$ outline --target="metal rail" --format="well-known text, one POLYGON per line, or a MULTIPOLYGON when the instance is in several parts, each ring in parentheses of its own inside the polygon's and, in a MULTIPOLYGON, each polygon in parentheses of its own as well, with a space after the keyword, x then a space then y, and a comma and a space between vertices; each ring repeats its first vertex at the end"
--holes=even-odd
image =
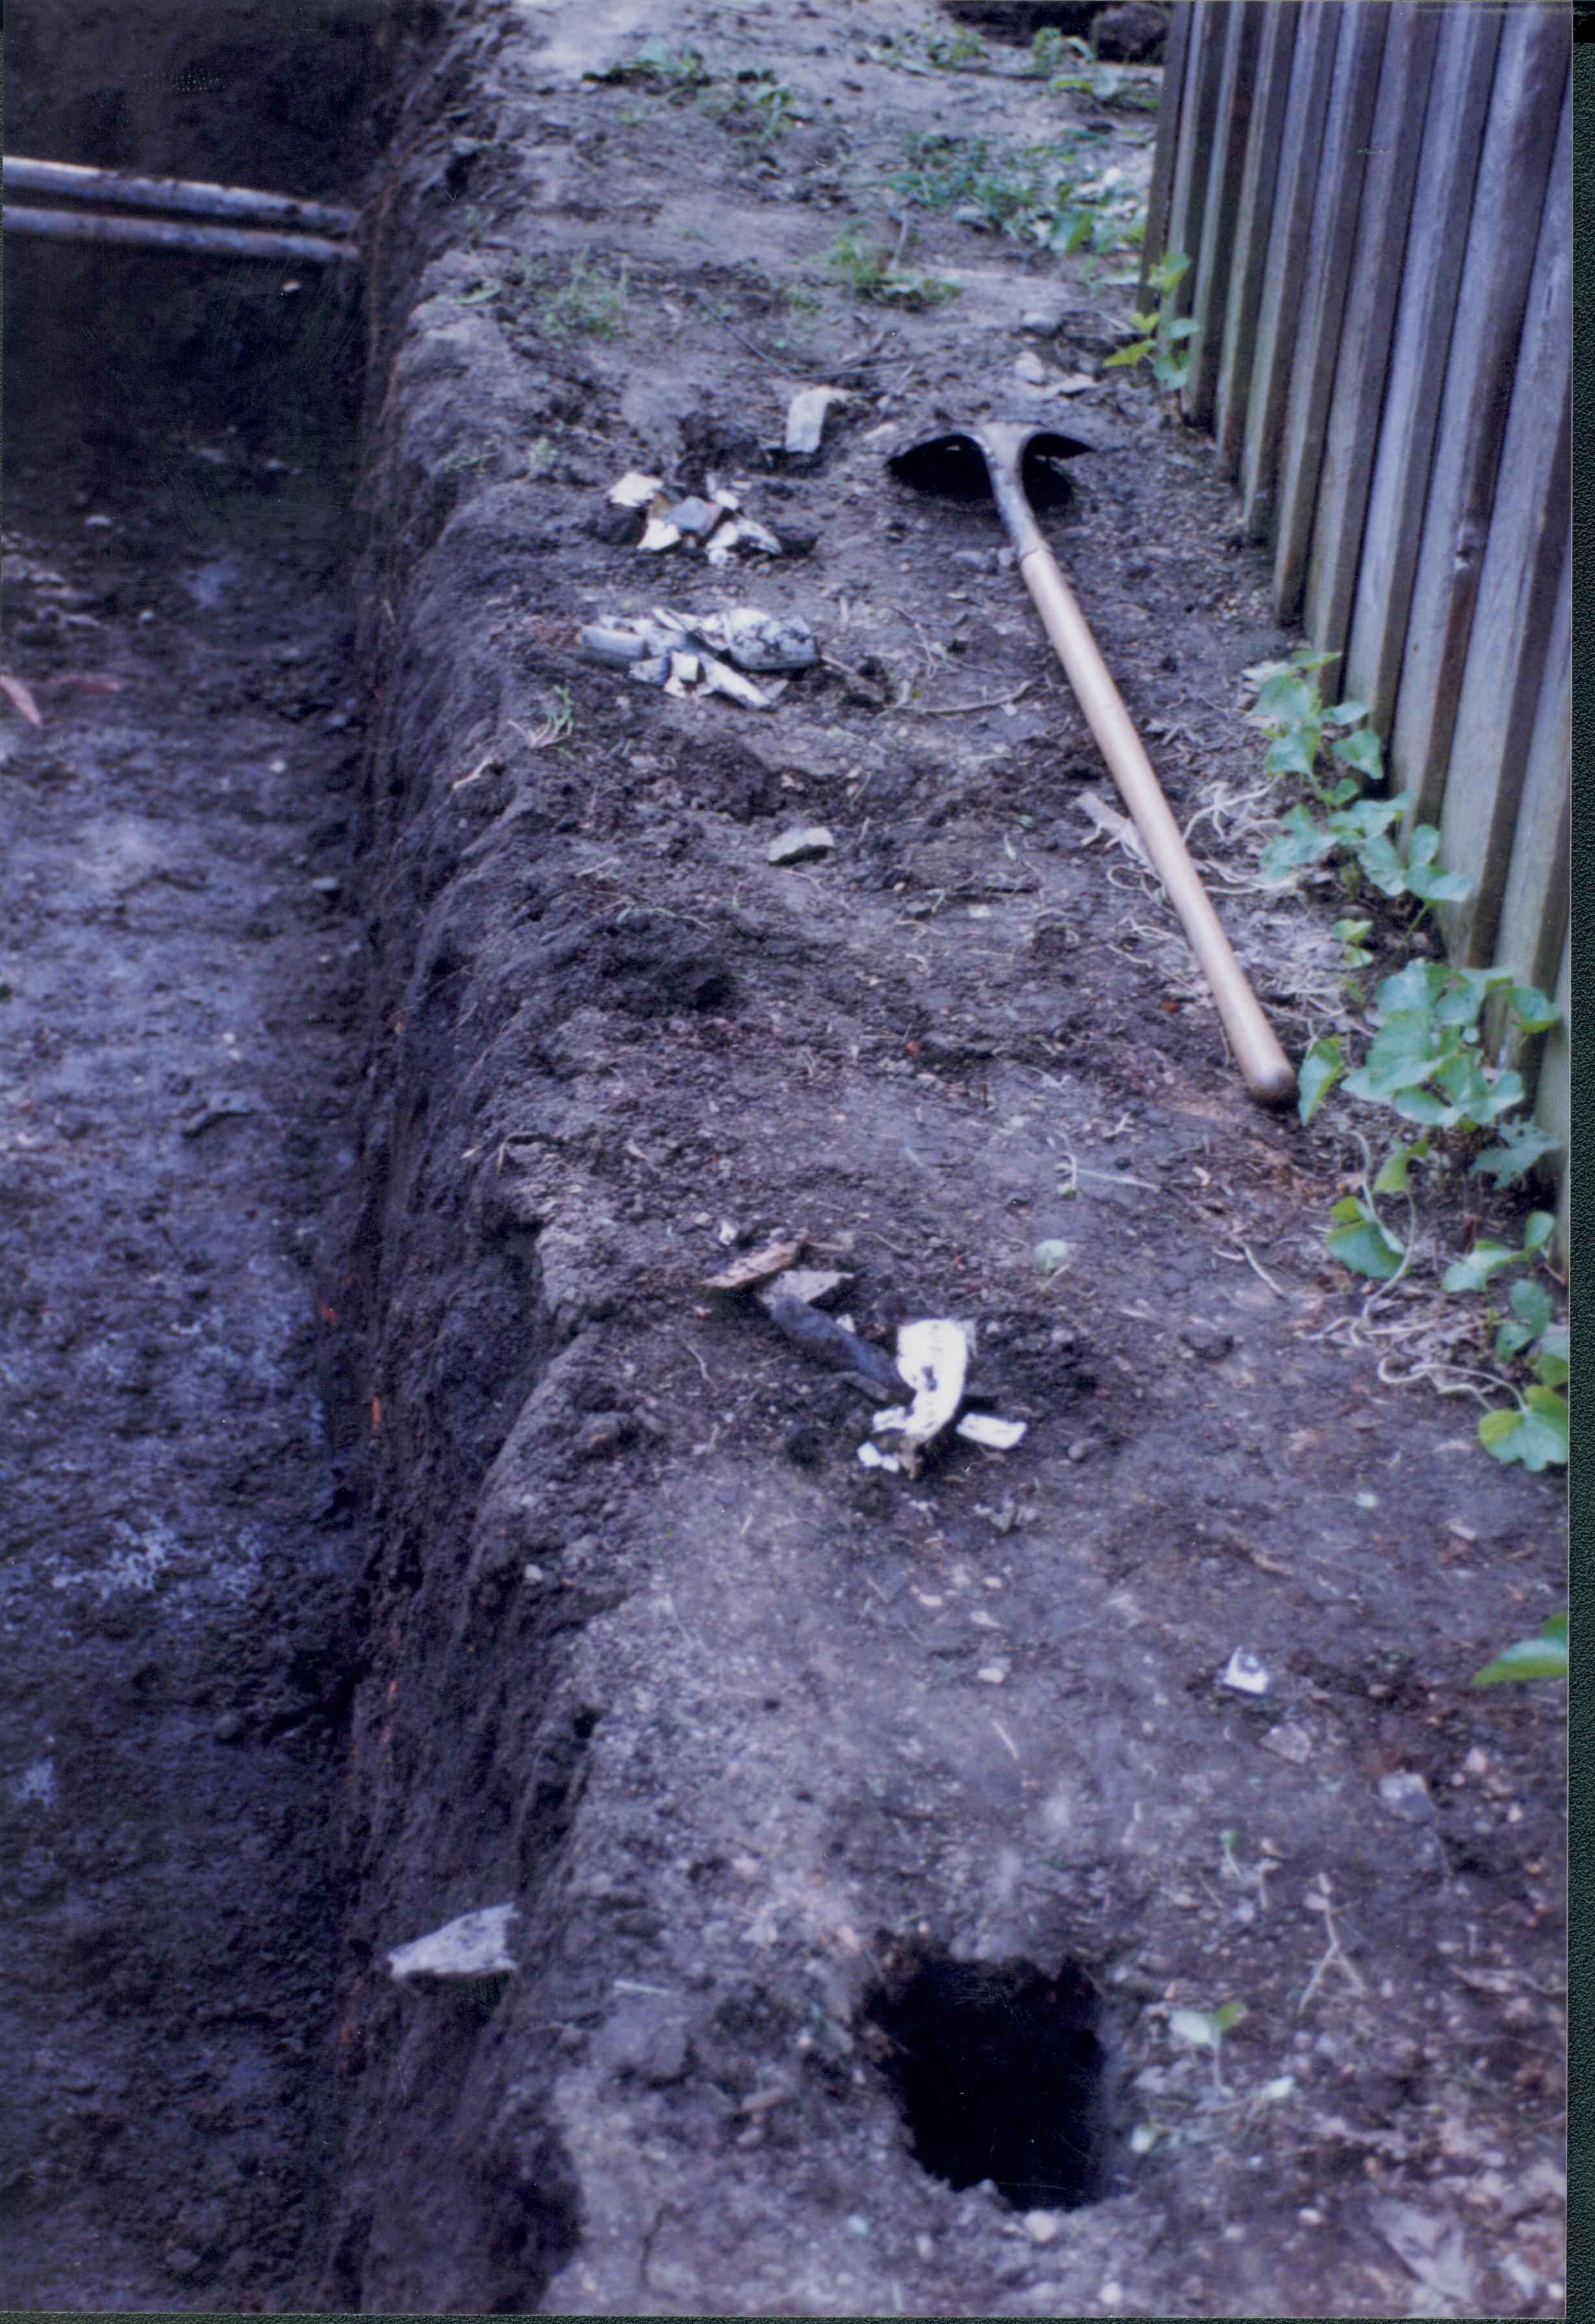
POLYGON ((0 166, 0 180, 7 191, 60 196, 81 201, 111 204, 124 211, 173 211, 342 235, 355 234, 360 218, 353 208, 254 189, 172 178, 135 175, 118 171, 5 155, 0 166))
POLYGON ((358 260, 358 244, 312 235, 189 223, 179 220, 32 208, 7 203, 4 208, 4 231, 85 242, 96 241, 281 263, 327 264, 358 260))

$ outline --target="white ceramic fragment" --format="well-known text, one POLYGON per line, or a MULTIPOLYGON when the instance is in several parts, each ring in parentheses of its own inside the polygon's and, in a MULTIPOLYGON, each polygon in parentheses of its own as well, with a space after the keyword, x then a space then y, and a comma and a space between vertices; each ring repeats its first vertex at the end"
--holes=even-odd
POLYGON ((995 1415, 973 1412, 964 1414, 956 1425, 955 1434, 991 1451, 1010 1451, 1022 1440, 1027 1432, 1027 1423, 1005 1420, 995 1415))
POLYGON ((645 507, 662 489, 662 479, 631 470, 621 477, 611 489, 607 498, 613 504, 627 508, 645 507))
POLYGON ((391 1951, 387 1957, 390 1975, 401 1985, 420 1978, 443 1980, 471 1979, 519 1971, 519 1965, 507 1950, 508 1925, 520 1916, 514 1904, 502 1904, 462 1915, 432 1932, 391 1951))
POLYGON ((1220 1677, 1220 1684, 1249 1695, 1260 1696, 1268 1692, 1271 1684, 1270 1674, 1258 1658, 1244 1649, 1239 1647, 1234 1650, 1220 1677))
POLYGON ((784 447, 788 455, 812 455, 820 448, 825 419, 832 404, 849 400, 845 392, 828 385, 801 389, 791 397, 787 414, 784 447))

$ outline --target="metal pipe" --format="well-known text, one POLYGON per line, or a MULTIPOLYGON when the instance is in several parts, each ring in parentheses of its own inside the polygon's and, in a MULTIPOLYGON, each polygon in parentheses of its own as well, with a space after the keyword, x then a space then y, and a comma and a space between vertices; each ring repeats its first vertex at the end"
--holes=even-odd
POLYGON ((193 224, 172 220, 56 210, 6 204, 3 215, 4 231, 79 241, 97 241, 277 262, 318 264, 357 260, 359 254, 356 244, 308 235, 193 224))
POLYGON ((112 170, 6 156, 0 164, 0 180, 7 190, 68 197, 78 200, 114 204, 126 211, 171 210, 337 235, 354 234, 359 224, 359 213, 347 207, 248 189, 171 178, 136 176, 112 170))

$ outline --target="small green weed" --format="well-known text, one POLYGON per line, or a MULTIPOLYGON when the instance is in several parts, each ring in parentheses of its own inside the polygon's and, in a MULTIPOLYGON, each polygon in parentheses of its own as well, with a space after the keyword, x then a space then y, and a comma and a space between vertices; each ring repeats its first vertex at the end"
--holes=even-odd
POLYGON ((1030 240, 1065 256, 1085 250, 1099 255, 1136 244, 1145 227, 1141 203, 1127 174, 1115 166, 1098 168, 1094 146, 1106 133, 1086 131, 1028 145, 1010 146, 987 136, 912 131, 904 135, 905 165, 883 181, 900 201, 950 216, 956 221, 1015 239, 1030 240))
POLYGON ((1170 2034, 1176 2040, 1190 2047, 1209 2051, 1215 2089, 1223 2091, 1220 2072, 1220 2055, 1222 2043, 1229 2032, 1248 2015, 1244 2003, 1231 2000, 1208 2012, 1184 2008, 1171 2010, 1168 2020, 1170 2034))
POLYGON ((674 49, 656 36, 644 41, 635 56, 600 73, 585 73, 583 78, 604 83, 641 83, 661 89, 673 96, 686 96, 709 85, 714 76, 702 53, 687 43, 674 49))
POLYGON ((1129 325, 1138 335, 1131 343, 1105 358, 1102 368, 1132 367, 1149 358, 1152 374, 1160 386, 1176 392, 1185 385, 1190 356, 1175 352, 1194 334, 1197 325, 1189 318, 1170 318, 1169 309, 1175 292, 1192 263, 1186 253, 1178 251, 1166 254, 1148 272, 1148 285, 1159 294, 1157 308, 1148 312, 1132 312, 1129 325))
POLYGON ((595 266, 586 253, 573 259, 566 283, 545 300, 539 310, 539 322, 550 337, 562 339, 580 331, 604 337, 613 337, 624 331, 629 290, 629 269, 623 261, 616 275, 610 275, 595 266))
POLYGON ((1478 1686, 1548 1679, 1566 1680, 1568 1674, 1569 1615, 1565 1609, 1549 1617, 1536 1636, 1512 1643, 1474 1676, 1473 1684, 1478 1686))
POLYGON ((938 305, 956 295, 962 287, 956 280, 904 269, 889 251, 870 242, 861 226, 854 224, 846 227, 827 254, 825 264, 844 277, 860 297, 877 304, 919 310, 938 305))

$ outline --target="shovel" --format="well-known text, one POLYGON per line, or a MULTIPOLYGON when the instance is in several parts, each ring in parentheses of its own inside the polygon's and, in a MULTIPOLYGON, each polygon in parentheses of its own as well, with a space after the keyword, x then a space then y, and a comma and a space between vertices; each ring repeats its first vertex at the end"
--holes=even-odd
POLYGON ((1225 1032, 1252 1098, 1264 1105, 1283 1105, 1295 1094, 1295 1076, 1221 926, 1139 736, 1080 608, 1038 527, 1031 503, 1062 498, 1068 490, 1055 463, 1094 448, 1082 439, 1012 422, 989 422, 912 446, 890 460, 891 472, 912 487, 951 498, 994 500, 1019 558, 1019 569, 1072 687, 1211 989, 1225 1032))

